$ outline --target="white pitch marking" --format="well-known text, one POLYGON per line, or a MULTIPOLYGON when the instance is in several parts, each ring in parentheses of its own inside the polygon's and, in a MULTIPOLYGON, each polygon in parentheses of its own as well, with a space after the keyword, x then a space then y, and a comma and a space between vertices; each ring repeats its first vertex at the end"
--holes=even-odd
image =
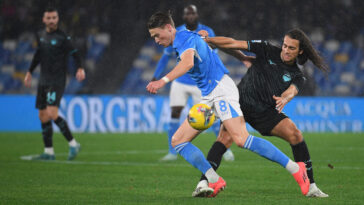
MULTIPOLYGON (((143 150, 145 151, 139 150, 130 150, 128 151, 123 151, 105 152, 81 152, 83 156, 84 155, 114 155, 133 154, 137 154, 154 153, 158 154, 161 153, 167 153, 168 150, 143 150)), ((33 154, 31 155, 21 156, 20 158, 23 160, 31 160, 32 157, 38 156, 37 154, 33 154)), ((55 156, 68 156, 68 153, 56 153, 55 156)))
MULTIPOLYGON (((149 162, 151 163, 145 162, 138 162, 126 161, 122 162, 102 161, 72 161, 52 160, 48 161, 44 160, 38 160, 44 162, 56 163, 61 164, 65 164, 88 165, 106 165, 111 166, 109 165, 124 166, 162 166, 177 167, 175 166, 182 167, 192 167, 187 163, 180 164, 172 163, 163 163, 149 162)), ((147 150, 143 151, 137 150, 130 150, 128 151, 103 152, 98 152, 86 153, 82 152, 82 155, 101 155, 118 154, 116 155, 125 154, 131 154, 160 153, 164 153, 168 150, 147 150)), ((335 166, 335 169, 352 170, 364 170, 364 167, 346 166, 335 166)), ((223 167, 234 168, 241 166, 241 164, 234 163, 236 164, 224 164, 223 167)), ((20 159, 25 160, 32 160, 32 157, 39 155, 28 155, 26 156, 21 156, 20 159)), ((270 167, 272 168, 277 166, 266 165, 260 164, 254 166, 263 167, 270 167)), ((67 153, 59 153, 55 156, 67 156, 67 153)), ((313 168, 321 168, 319 169, 328 168, 325 166, 316 166, 313 168)))

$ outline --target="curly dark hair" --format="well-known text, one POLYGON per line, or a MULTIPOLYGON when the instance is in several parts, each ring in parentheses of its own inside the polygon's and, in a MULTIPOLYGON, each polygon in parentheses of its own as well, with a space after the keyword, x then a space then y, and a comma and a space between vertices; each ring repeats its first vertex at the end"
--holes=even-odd
POLYGON ((321 70, 325 72, 329 72, 329 67, 326 63, 324 59, 320 56, 319 52, 314 48, 310 40, 306 34, 301 30, 297 28, 287 31, 286 35, 293 39, 295 39, 299 41, 299 49, 304 51, 303 52, 303 53, 298 56, 298 63, 302 65, 307 62, 308 59, 316 66, 321 70))

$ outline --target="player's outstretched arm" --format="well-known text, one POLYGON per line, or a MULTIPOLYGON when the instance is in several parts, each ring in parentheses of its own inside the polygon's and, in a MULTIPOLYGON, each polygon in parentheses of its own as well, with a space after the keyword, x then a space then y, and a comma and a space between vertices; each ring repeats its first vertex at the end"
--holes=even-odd
POLYGON ((238 60, 240 61, 248 68, 252 65, 252 61, 256 59, 254 58, 256 57, 250 56, 245 55, 242 51, 233 49, 220 48, 220 50, 234 57, 238 60))
MULTIPOLYGON (((210 43, 208 42, 210 38, 209 37, 209 33, 205 30, 201 30, 197 33, 209 44, 210 47, 215 48, 217 47, 218 48, 224 52, 234 57, 240 61, 247 67, 249 68, 252 64, 252 61, 255 60, 255 57, 250 56, 246 56, 244 53, 239 50, 220 47, 219 46, 218 44, 210 43)), ((224 38, 226 38, 225 36, 224 38)))
POLYGON ((273 98, 276 102, 276 109, 281 113, 285 105, 293 99, 298 93, 297 87, 295 85, 291 84, 288 88, 288 89, 283 92, 280 97, 278 97, 274 95, 273 98))
POLYGON ((219 48, 232 49, 244 50, 248 50, 248 45, 247 41, 240 40, 236 40, 232 38, 219 36, 220 37, 206 37, 205 40, 208 43, 210 43, 214 45, 219 48))
POLYGON ((172 81, 186 73, 189 70, 194 66, 194 52, 196 52, 192 49, 188 49, 179 57, 181 57, 181 61, 165 76, 161 79, 157 81, 153 81, 148 84, 146 88, 150 93, 155 94, 156 94, 159 89, 165 86, 168 82, 172 81))

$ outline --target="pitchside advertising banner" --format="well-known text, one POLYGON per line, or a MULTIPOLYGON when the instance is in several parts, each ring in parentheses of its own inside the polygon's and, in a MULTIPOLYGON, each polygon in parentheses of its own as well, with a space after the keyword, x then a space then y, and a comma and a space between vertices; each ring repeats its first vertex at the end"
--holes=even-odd
MULTIPOLYGON (((167 131, 170 114, 169 102, 168 97, 162 96, 121 96, 113 95, 81 96, 65 95, 61 102, 60 109, 60 115, 66 119, 71 129, 75 132, 114 132, 118 133, 163 132, 167 131)), ((301 131, 310 132, 364 132, 364 98, 308 97, 297 97, 284 107, 284 112, 295 122, 301 131)), ((28 95, 0 95, 0 131, 40 131, 41 129, 37 111, 35 108, 35 97, 28 95)), ((181 120, 185 119, 188 109, 185 109, 182 115, 181 120)), ((248 130, 253 130, 249 125, 248 130)))

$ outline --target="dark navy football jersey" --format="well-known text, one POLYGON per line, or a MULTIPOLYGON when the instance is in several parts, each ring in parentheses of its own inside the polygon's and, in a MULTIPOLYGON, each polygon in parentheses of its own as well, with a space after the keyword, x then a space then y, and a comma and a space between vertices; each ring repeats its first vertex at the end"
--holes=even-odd
POLYGON ((240 97, 240 103, 244 110, 251 110, 257 112, 263 111, 276 106, 276 103, 272 95, 279 96, 292 84, 296 86, 298 90, 303 86, 305 79, 301 71, 296 64, 290 65, 285 64, 281 59, 280 54, 283 49, 272 45, 266 41, 258 40, 248 41, 248 51, 256 54, 256 58, 241 81, 238 85, 240 97))

